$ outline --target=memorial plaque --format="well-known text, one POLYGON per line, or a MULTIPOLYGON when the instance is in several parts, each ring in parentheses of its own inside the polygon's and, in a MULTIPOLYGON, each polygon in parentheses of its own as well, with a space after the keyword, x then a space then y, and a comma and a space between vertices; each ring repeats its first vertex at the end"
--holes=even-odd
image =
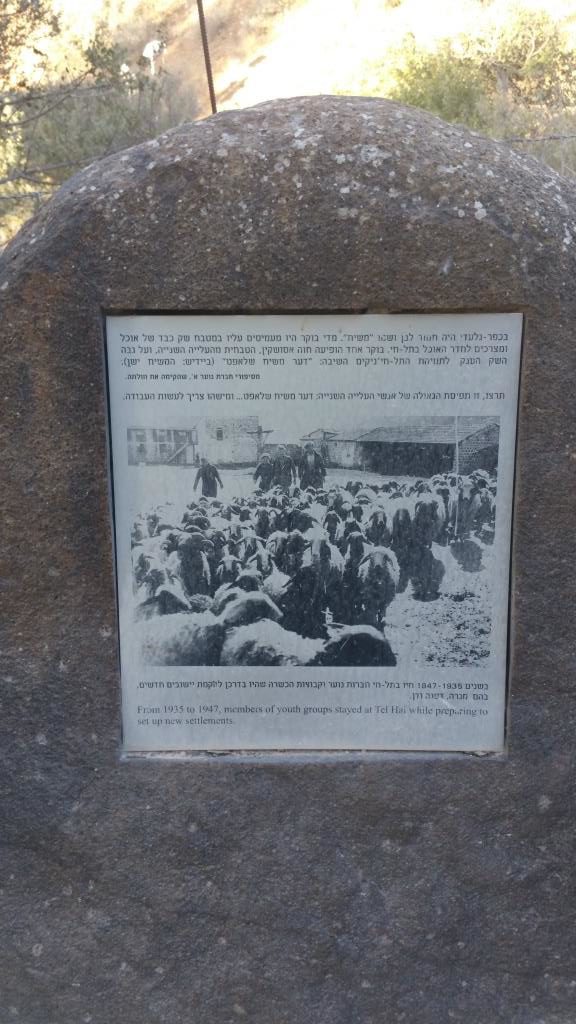
POLYGON ((504 743, 511 522, 522 315, 485 313, 449 315, 125 315, 107 317, 107 349, 120 631, 124 740, 127 751, 286 749, 503 750, 504 743))
POLYGON ((385 100, 318 96, 218 114, 97 162, 66 183, 0 256, 3 376, 2 517, 5 556, 0 582, 6 608, 2 629, 2 850, 0 1020, 40 1024, 270 1023, 555 1024, 574 1020, 574 737, 575 731, 572 539, 576 528, 575 293, 576 184, 502 144, 385 100), (513 526, 507 729, 504 737, 505 660, 515 410, 521 325, 522 353, 513 526), (356 590, 366 544, 393 552, 380 560, 393 589, 356 590), (224 617, 253 581, 281 614, 260 600, 253 623, 224 617), (298 465, 276 484, 265 467, 283 443, 298 465), (118 575, 114 573, 107 426, 111 420, 118 575), (213 627, 202 657, 191 658, 192 627, 202 615, 213 627), (151 632, 185 620, 190 630, 152 653, 151 632), (204 502, 197 461, 202 455, 219 471, 204 502), (270 540, 273 532, 293 534, 289 551, 270 540), (397 755, 377 751, 391 747, 435 752, 397 755), (478 756, 441 751, 501 751, 506 755, 478 756), (111 400, 103 364, 106 327, 111 400), (279 585, 271 597, 263 587, 271 574, 279 585), (119 652, 124 710, 121 737, 119 652))

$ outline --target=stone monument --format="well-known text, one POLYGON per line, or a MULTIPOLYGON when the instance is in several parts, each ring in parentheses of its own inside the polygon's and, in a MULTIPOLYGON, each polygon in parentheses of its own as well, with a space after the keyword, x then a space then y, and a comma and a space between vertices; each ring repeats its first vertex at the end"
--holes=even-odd
MULTIPOLYGON (((2 511, 3 526, 2 879, 0 1021, 27 1024, 209 1024, 246 1019, 257 1024, 462 1021, 468 1024, 561 1024, 576 1013, 572 875, 575 700, 570 539, 573 533, 576 417, 570 383, 574 377, 576 186, 530 158, 421 112, 378 99, 319 97, 269 103, 253 109, 217 115, 96 163, 69 181, 4 252, 0 268, 4 423, 2 511), (501 755, 283 752, 124 757, 122 739, 103 319, 108 314, 392 314, 524 314, 514 524, 507 750, 501 755)), ((192 464, 197 440, 191 426, 181 446, 192 464)))

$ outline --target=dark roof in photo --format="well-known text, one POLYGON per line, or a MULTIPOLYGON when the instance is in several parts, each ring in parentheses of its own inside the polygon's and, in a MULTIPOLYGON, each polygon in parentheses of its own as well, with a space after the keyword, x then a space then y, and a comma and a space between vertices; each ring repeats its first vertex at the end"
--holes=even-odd
POLYGON ((356 441, 363 437, 366 434, 372 431, 374 429, 365 424, 363 426, 355 428, 350 428, 336 434, 327 440, 336 442, 341 441, 356 441))
POLYGON ((325 435, 331 438, 336 436, 339 432, 334 430, 329 430, 325 428, 317 428, 309 433, 302 435, 302 440, 309 438, 310 439, 314 439, 323 438, 325 435))
POLYGON ((352 439, 363 442, 438 444, 454 444, 457 436, 459 442, 475 434, 489 426, 498 424, 498 417, 415 417, 410 419, 388 418, 377 428, 354 436, 347 434, 345 439, 352 439))

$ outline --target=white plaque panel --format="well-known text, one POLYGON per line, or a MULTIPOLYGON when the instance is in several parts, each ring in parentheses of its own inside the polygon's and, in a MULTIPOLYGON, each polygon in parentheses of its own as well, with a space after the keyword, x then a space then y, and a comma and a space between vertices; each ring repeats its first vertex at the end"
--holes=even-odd
POLYGON ((127 751, 228 750, 400 750, 501 751, 504 745, 511 524, 522 318, 520 314, 413 315, 150 315, 108 316, 107 349, 121 660, 124 744, 127 751))

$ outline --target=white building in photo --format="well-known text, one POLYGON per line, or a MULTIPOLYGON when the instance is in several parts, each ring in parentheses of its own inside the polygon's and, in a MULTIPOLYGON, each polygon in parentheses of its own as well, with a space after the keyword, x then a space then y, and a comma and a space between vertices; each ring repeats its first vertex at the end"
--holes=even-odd
POLYGON ((199 455, 220 466, 245 466, 256 465, 260 453, 265 432, 261 428, 258 416, 234 417, 211 417, 200 422, 199 429, 199 455))
POLYGON ((186 427, 132 427, 127 430, 128 460, 129 465, 164 465, 197 466, 203 456, 218 466, 245 466, 256 465, 267 433, 260 425, 259 416, 231 417, 193 418, 186 427))
POLYGON ((197 424, 193 423, 187 429, 155 428, 141 427, 128 428, 127 435, 129 465, 168 465, 193 466, 197 460, 198 442, 198 429, 197 424))

